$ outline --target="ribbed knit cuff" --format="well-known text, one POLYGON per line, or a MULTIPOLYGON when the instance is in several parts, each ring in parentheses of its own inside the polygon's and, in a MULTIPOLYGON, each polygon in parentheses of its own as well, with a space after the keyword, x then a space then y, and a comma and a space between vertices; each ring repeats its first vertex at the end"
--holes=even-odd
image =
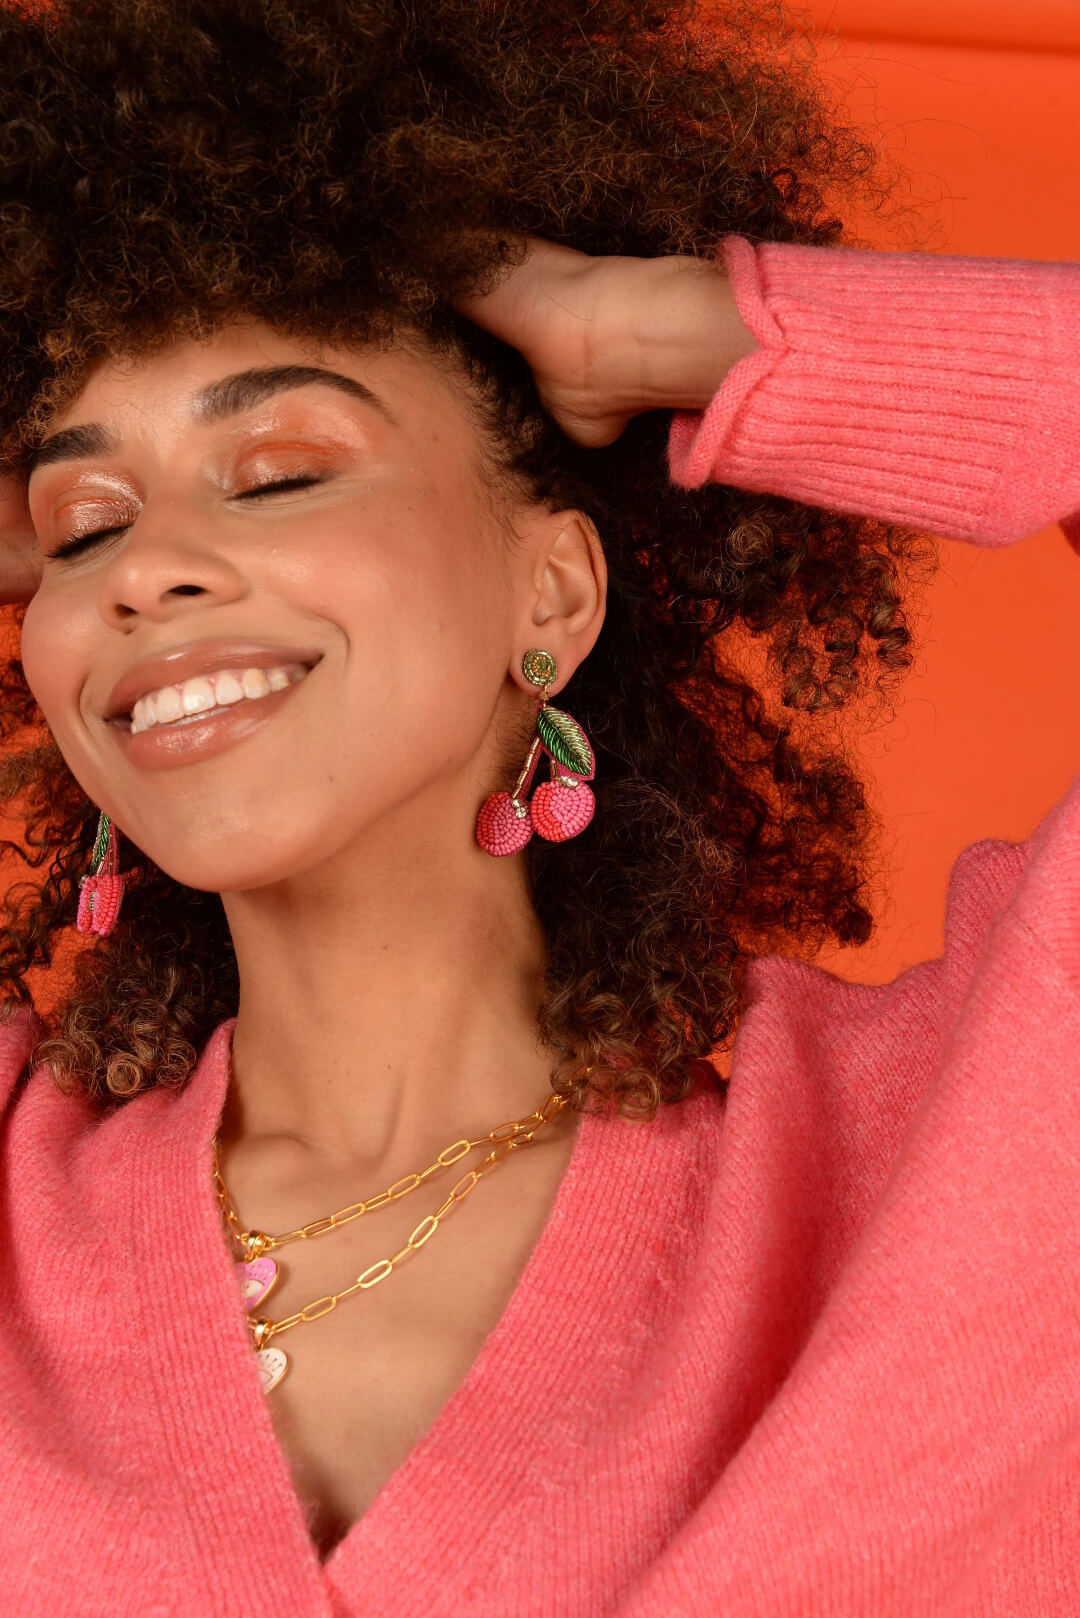
POLYGON ((763 243, 728 234, 717 247, 742 318, 761 346, 734 366, 704 412, 674 411, 668 449, 672 481, 689 488, 713 480, 830 509, 871 515, 941 535, 992 545, 1009 543, 1080 510, 1080 265, 763 243))

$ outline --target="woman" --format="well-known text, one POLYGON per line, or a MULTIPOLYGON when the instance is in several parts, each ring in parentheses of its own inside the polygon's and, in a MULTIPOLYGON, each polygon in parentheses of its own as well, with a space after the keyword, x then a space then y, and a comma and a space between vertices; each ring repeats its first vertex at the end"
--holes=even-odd
POLYGON ((22 1615, 521 1615, 1075 1613, 1080 1595, 1076 1050, 1080 804, 1074 790, 1024 846, 977 844, 953 873, 946 953, 879 989, 846 985, 807 963, 822 940, 865 940, 863 794, 820 719, 907 663, 900 587, 930 531, 1001 544, 1078 510, 1077 267, 857 251, 821 198, 874 184, 870 151, 830 113, 799 43, 758 3, 705 21, 681 3, 344 0, 83 0, 4 16, 0 287, 7 585, 21 639, 3 673, 4 790, 32 876, 9 887, 0 953, 4 989, 3 1610, 22 1615), (773 654, 760 691, 747 672, 747 631, 773 654))

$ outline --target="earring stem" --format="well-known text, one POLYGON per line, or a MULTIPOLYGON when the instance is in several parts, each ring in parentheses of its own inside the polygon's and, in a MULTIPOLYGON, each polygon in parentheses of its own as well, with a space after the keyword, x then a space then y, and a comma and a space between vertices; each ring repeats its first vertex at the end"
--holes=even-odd
POLYGON ((534 769, 541 743, 539 735, 534 738, 524 765, 511 794, 512 799, 517 799, 526 784, 534 769))

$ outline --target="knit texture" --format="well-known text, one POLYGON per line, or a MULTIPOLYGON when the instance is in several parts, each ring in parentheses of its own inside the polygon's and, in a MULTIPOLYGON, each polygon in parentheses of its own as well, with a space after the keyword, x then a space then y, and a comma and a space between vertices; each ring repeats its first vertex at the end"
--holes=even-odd
POLYGON ((674 412, 668 457, 674 481, 690 488, 711 479, 824 507, 866 514, 989 546, 1011 543, 1080 509, 1080 395, 1075 374, 1080 335, 1077 265, 763 244, 728 235, 719 248, 743 320, 760 346, 730 371, 706 412, 674 412))
MULTIPOLYGON (((960 855, 950 879, 945 952, 882 987, 847 984, 812 966, 768 956, 752 965, 727 1096, 705 1087, 645 1125, 585 1116, 547 1223, 508 1304, 460 1389, 324 1566, 319 1562, 259 1384, 211 1179, 212 1139, 225 1098, 232 1021, 215 1030, 183 1092, 149 1092, 107 1115, 58 1092, 47 1069, 24 1074, 33 1029, 27 1014, 1 1032, 0 1248, 0 1612, 31 1618, 681 1618, 1077 1618, 1080 1597, 1080 783, 1022 845, 982 841, 960 855)), ((707 411, 672 419, 671 476, 688 486, 711 478, 998 545, 1080 507, 1080 267, 765 245, 729 236, 722 247, 743 315, 763 346, 734 367, 707 411)))

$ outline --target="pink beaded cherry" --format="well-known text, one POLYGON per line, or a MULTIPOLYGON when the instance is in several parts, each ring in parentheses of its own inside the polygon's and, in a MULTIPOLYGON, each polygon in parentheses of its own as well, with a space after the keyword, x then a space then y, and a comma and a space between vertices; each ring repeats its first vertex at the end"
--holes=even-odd
POLYGON ((115 828, 106 814, 101 812, 91 859, 91 874, 81 877, 76 926, 78 931, 105 936, 111 931, 117 921, 125 880, 118 870, 117 838, 115 828))
POLYGON ((513 790, 491 794, 482 805, 477 818, 476 835, 480 847, 493 856, 519 853, 528 843, 534 831, 547 840, 561 842, 582 832, 592 819, 595 806, 594 794, 584 782, 594 777, 595 765, 593 750, 583 730, 570 715, 549 705, 547 691, 558 672, 554 657, 543 649, 530 649, 523 658, 522 669, 526 678, 540 690, 541 698, 537 714, 537 732, 513 790), (524 797, 543 751, 550 759, 551 779, 538 788, 530 804, 524 797))
POLYGON ((595 798, 590 788, 578 777, 561 772, 539 786, 532 799, 530 809, 533 826, 537 833, 549 841, 561 842, 579 834, 591 821, 595 807, 595 798))

